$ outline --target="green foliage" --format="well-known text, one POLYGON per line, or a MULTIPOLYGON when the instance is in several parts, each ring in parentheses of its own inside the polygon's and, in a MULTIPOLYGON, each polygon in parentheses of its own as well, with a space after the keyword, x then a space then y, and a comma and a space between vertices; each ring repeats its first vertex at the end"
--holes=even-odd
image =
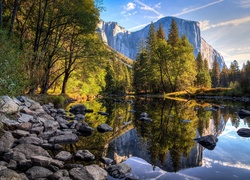
POLYGON ((202 57, 200 52, 199 52, 196 59, 197 69, 196 82, 196 86, 199 87, 209 87, 207 88, 211 87, 211 79, 207 63, 207 60, 204 60, 204 63, 202 57))
POLYGON ((0 76, 0 94, 4 95, 7 94, 12 96, 13 95, 23 94, 25 92, 27 83, 27 77, 28 73, 25 66, 27 63, 27 57, 24 51, 20 51, 18 46, 16 45, 17 39, 14 37, 8 37, 6 31, 2 30, 0 30, 0 69, 1 67, 0 76))
POLYGON ((212 76, 211 74, 212 78, 212 87, 218 87, 220 83, 220 69, 218 61, 215 55, 214 60, 212 68, 212 76))

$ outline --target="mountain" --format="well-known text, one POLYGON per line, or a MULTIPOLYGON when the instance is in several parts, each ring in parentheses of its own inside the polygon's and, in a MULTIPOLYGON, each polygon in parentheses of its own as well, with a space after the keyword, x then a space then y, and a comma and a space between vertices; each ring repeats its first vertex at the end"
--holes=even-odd
MULTIPOLYGON (((131 32, 120 26, 115 22, 107 22, 101 21, 98 25, 98 31, 100 32, 102 40, 115 50, 128 57, 134 60, 136 59, 136 55, 139 51, 139 46, 142 41, 147 39, 150 26, 150 24, 146 26, 140 30, 135 32, 131 32)), ((220 65, 221 70, 225 65, 224 59, 221 54, 217 51, 202 38, 200 31, 200 26, 199 22, 186 20, 174 17, 164 17, 156 22, 154 24, 157 30, 161 23, 165 32, 166 38, 167 38, 172 20, 174 18, 178 26, 179 34, 180 37, 186 35, 189 41, 194 47, 194 54, 196 58, 198 52, 201 52, 203 57, 207 59, 209 63, 211 69, 215 55, 220 65)))

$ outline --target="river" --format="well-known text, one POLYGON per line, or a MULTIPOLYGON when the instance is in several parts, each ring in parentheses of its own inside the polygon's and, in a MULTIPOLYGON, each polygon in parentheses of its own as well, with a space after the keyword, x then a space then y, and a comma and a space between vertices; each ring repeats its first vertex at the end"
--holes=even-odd
MULTIPOLYGON (((241 109, 250 109, 250 104, 226 102, 207 102, 200 100, 178 101, 159 98, 145 98, 130 98, 126 99, 120 98, 115 99, 111 98, 84 102, 88 109, 93 109, 93 113, 87 113, 84 120, 91 126, 95 128, 101 123, 105 123, 113 127, 114 131, 106 133, 98 133, 96 130, 91 136, 81 137, 80 141, 73 147, 70 147, 71 152, 77 149, 87 149, 96 156, 96 163, 100 164, 99 159, 104 156, 113 159, 118 163, 124 162, 130 165, 132 174, 139 179, 195 179, 250 179, 250 138, 238 137, 237 130, 243 127, 249 128, 250 124, 250 117, 240 118, 237 113, 241 109), (209 150, 194 141, 195 138, 207 135, 215 135, 218 139, 217 145, 213 150, 209 150), (141 121, 139 115, 145 111, 152 121, 141 121), (110 115, 106 116, 98 114, 99 111, 106 112, 110 115)), ((115 179, 109 176, 108 179, 112 180, 115 179)))

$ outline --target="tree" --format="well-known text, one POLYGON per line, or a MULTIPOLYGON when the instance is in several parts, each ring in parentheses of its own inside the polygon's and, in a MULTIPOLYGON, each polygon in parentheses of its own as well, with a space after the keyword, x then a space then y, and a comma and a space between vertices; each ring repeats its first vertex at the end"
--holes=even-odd
POLYGON ((212 76, 211 74, 212 78, 212 87, 215 88, 215 87, 219 86, 220 82, 220 69, 219 64, 216 57, 215 55, 212 68, 212 76))
POLYGON ((171 24, 171 26, 169 32, 168 38, 168 42, 172 47, 176 47, 178 44, 179 39, 178 28, 176 21, 175 21, 173 17, 171 24))
POLYGON ((243 65, 241 72, 241 77, 239 81, 240 83, 240 85, 242 89, 245 94, 250 94, 250 83, 249 85, 250 79, 250 63, 249 59, 246 63, 246 64, 243 65))
POLYGON ((3 26, 3 0, 0 0, 0 30, 3 26))
POLYGON ((203 63, 203 61, 201 53, 199 52, 196 59, 197 69, 196 82, 196 86, 201 87, 211 87, 211 78, 209 72, 208 66, 207 64, 207 60, 205 59, 203 63))
POLYGON ((225 65, 222 69, 221 73, 220 74, 220 85, 223 87, 228 87, 229 85, 229 80, 228 82, 229 78, 228 80, 229 76, 228 71, 225 65))
POLYGON ((159 39, 166 40, 165 37, 165 33, 163 29, 162 24, 160 24, 159 29, 157 31, 157 37, 158 41, 159 39))
POLYGON ((239 80, 240 75, 240 71, 238 63, 235 59, 233 62, 232 61, 229 69, 229 82, 235 82, 239 80))

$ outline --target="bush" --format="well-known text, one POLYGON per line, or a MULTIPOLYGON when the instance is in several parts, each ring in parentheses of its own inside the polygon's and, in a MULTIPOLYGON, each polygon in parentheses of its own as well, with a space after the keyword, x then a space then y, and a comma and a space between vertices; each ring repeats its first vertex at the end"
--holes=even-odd
POLYGON ((26 64, 24 56, 25 57, 26 56, 24 52, 20 50, 19 49, 15 42, 16 42, 14 37, 9 38, 7 34, 4 30, 0 30, 0 81, 0 95, 9 95, 11 96, 23 94, 25 90, 27 83, 28 72, 26 70, 25 64, 26 64))

